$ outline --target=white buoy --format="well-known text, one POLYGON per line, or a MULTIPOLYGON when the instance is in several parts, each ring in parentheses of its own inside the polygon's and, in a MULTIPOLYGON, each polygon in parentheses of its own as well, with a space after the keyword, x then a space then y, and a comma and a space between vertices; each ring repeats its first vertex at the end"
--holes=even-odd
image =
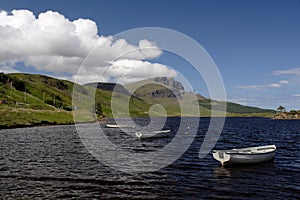
POLYGON ((136 132, 135 135, 139 138, 137 139, 141 139, 141 138, 143 134, 140 132, 136 132))
POLYGON ((187 126, 187 131, 186 129, 185 134, 189 134, 189 130, 190 128, 191 127, 187 126))

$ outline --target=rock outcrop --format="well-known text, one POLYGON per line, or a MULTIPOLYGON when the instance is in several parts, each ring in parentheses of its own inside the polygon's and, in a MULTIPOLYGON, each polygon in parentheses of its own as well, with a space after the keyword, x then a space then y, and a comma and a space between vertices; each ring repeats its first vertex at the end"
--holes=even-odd
POLYGON ((277 114, 276 114, 273 119, 300 119, 300 113, 283 112, 282 112, 277 114))
POLYGON ((153 79, 153 80, 157 82, 171 87, 177 90, 181 93, 185 92, 184 91, 184 88, 181 82, 177 81, 173 78, 161 77, 157 77, 153 79))

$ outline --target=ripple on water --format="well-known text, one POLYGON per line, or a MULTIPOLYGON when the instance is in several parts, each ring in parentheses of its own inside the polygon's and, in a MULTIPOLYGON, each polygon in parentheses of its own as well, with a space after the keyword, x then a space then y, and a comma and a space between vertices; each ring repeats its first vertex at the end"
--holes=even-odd
MULTIPOLYGON (((300 123, 296 121, 282 121, 254 118, 227 118, 223 132, 215 148, 219 149, 270 144, 275 144, 278 149, 274 161, 254 165, 225 168, 220 166, 218 162, 213 159, 211 153, 202 159, 198 159, 198 153, 209 123, 209 118, 203 118, 200 122, 198 134, 190 148, 184 153, 182 157, 167 167, 155 172, 138 174, 128 174, 111 169, 95 159, 84 147, 73 126, 62 126, 40 127, 5 130, 0 130, 0 198, 36 198, 40 199, 67 198, 138 198, 185 199, 189 198, 198 199, 270 199, 274 198, 291 199, 297 199, 300 195, 300 157, 299 153, 300 145, 300 123)), ((133 138, 119 129, 105 129, 106 134, 113 143, 133 153, 155 151, 170 142, 173 138, 164 138, 141 141, 133 138)), ((180 118, 168 118, 166 127, 176 130, 176 124, 180 123, 180 118)), ((142 125, 144 118, 139 118, 141 122, 142 125)))

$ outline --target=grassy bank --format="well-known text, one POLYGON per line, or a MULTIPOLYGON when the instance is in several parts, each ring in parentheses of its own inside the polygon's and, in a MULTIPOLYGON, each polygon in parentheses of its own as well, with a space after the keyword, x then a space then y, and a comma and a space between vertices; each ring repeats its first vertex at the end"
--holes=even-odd
MULTIPOLYGON (((7 108, 0 110, 0 129, 11 128, 24 127, 46 125, 59 125, 74 124, 73 113, 69 111, 57 110, 52 111, 50 110, 44 110, 22 109, 15 109, 7 108)), ((76 116, 80 116, 76 118, 77 122, 91 122, 96 120, 95 116, 89 113, 85 113, 81 111, 75 111, 76 116)), ((240 114, 238 115, 236 114, 229 113, 225 116, 230 117, 268 117, 272 118, 273 116, 268 113, 252 113, 251 115, 247 114, 240 114)), ((172 113, 174 114, 168 117, 179 116, 181 115, 177 113, 172 113)), ((210 117, 210 115, 203 114, 201 117, 210 117)), ((105 120, 102 118, 98 118, 98 120, 105 120)), ((143 116, 148 116, 148 114, 144 114, 143 116)), ((196 116, 190 116, 195 118, 196 116)), ((143 115, 138 115, 141 116, 143 115)))
POLYGON ((45 125, 70 124, 73 124, 73 117, 71 112, 65 111, 58 111, 44 110, 22 109, 1 109, 0 112, 0 128, 7 128, 24 127, 28 126, 45 125))

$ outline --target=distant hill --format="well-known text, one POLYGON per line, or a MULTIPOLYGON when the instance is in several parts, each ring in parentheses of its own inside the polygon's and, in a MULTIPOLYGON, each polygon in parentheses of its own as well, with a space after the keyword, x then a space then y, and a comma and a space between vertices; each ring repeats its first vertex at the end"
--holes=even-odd
POLYGON ((127 95, 131 95, 132 94, 128 92, 123 86, 123 85, 118 84, 114 83, 106 83, 100 82, 98 83, 89 83, 85 85, 89 86, 96 87, 100 89, 109 91, 123 94, 127 95))
POLYGON ((226 107, 227 113, 232 114, 245 114, 243 115, 250 114, 264 114, 269 113, 273 115, 277 112, 275 110, 258 108, 259 107, 246 106, 235 103, 229 102, 217 101, 205 98, 202 99, 199 99, 198 102, 200 106, 209 109, 211 109, 211 106, 214 105, 214 108, 218 109, 219 108, 226 103, 226 107))
MULTIPOLYGON (((269 109, 264 109, 256 107, 246 106, 235 103, 229 102, 225 102, 213 100, 206 98, 199 94, 194 94, 190 92, 186 92, 183 87, 181 83, 173 79, 169 79, 166 77, 156 77, 156 78, 145 80, 138 82, 125 85, 125 88, 135 95, 135 96, 139 97, 149 104, 154 104, 159 103, 165 106, 170 113, 180 113, 179 104, 176 98, 183 99, 181 98, 189 99, 189 96, 197 96, 197 102, 200 108, 201 116, 211 116, 211 110, 213 104, 215 111, 220 111, 220 114, 225 103, 227 108, 226 111, 228 116, 273 116, 277 111, 269 109), (138 88, 137 90, 133 91, 133 88, 138 88)), ((195 102, 190 102, 190 104, 195 104, 195 102)), ((192 116, 193 115, 193 111, 191 111, 192 116)))

